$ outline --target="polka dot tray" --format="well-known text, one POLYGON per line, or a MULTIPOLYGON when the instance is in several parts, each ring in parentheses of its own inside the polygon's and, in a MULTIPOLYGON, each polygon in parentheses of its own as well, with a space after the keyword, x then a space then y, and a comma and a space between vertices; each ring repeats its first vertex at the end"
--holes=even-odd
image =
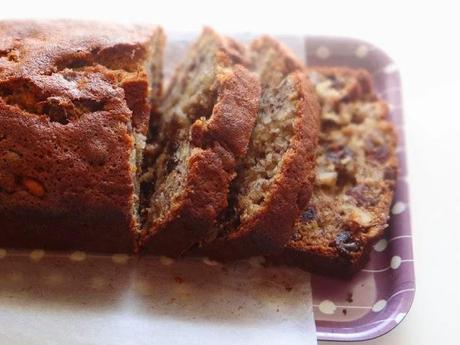
POLYGON ((402 321, 410 309, 415 293, 414 263, 413 256, 406 164, 399 71, 394 62, 378 48, 368 43, 348 38, 318 37, 307 37, 303 43, 304 55, 309 66, 332 66, 337 65, 367 69, 373 76, 375 88, 380 97, 388 102, 390 109, 390 116, 397 129, 399 136, 398 152, 400 164, 400 174, 397 184, 395 197, 391 212, 390 226, 383 238, 374 245, 368 265, 350 281, 341 281, 318 276, 312 276, 312 289, 318 340, 355 341, 366 340, 380 336, 391 330, 402 321))
MULTIPOLYGON (((415 283, 407 176, 399 72, 394 62, 382 51, 369 43, 345 38, 292 36, 279 38, 311 66, 344 66, 367 69, 372 75, 376 89, 380 97, 389 103, 391 119, 396 126, 399 136, 398 152, 400 164, 400 171, 393 205, 391 211, 390 225, 384 237, 374 245, 368 265, 359 273, 347 281, 312 275, 311 280, 313 307, 318 339, 336 341, 357 341, 375 338, 391 330, 401 322, 409 311, 415 292, 415 283)), ((157 284, 153 289, 141 273, 135 280, 131 275, 137 259, 121 254, 115 254, 108 260, 87 260, 87 253, 78 251, 54 258, 53 254, 37 249, 28 252, 27 256, 8 261, 9 251, 0 248, 0 274, 3 278, 0 287, 0 297, 6 297, 14 291, 18 296, 29 296, 21 281, 43 282, 32 291, 45 301, 49 298, 53 301, 89 306, 95 303, 111 305, 129 284, 134 284, 135 290, 143 295, 150 296, 151 290, 161 289, 163 284, 157 284), (80 279, 82 275, 87 278, 83 285, 80 279), (48 261, 49 265, 37 265, 48 261)), ((152 270, 158 272, 163 267, 173 266, 174 260, 163 257, 144 265, 147 269, 145 276, 152 270)), ((179 57, 189 42, 188 38, 174 43, 167 54, 174 52, 173 57, 179 57)), ((182 275, 178 270, 174 279, 178 287, 185 288, 182 275)), ((205 260, 205 264, 211 268, 219 267, 216 262, 205 260)), ((238 38, 244 41, 250 40, 253 36, 245 34, 238 38)), ((174 296, 171 300, 174 307, 178 297, 174 296)), ((163 279, 169 279, 166 270, 163 279)), ((167 67, 165 75, 171 74, 167 67)), ((24 304, 30 303, 24 298, 24 304)))

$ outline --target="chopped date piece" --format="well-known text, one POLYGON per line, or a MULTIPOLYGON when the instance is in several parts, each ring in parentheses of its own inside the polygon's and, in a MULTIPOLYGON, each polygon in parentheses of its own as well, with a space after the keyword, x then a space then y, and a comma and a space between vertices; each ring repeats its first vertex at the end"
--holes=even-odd
POLYGON ((341 254, 349 255, 350 254, 354 252, 356 252, 360 249, 360 245, 359 240, 354 239, 352 236, 351 232, 347 231, 341 231, 336 237, 335 241, 335 245, 341 254))
POLYGON ((301 220, 304 222, 308 222, 314 220, 316 216, 316 212, 314 208, 310 207, 308 207, 306 211, 304 211, 301 215, 301 220))
POLYGON ((358 184, 360 185, 355 186, 347 191, 346 194, 349 195, 355 199, 358 205, 358 206, 362 206, 367 207, 375 205, 377 201, 371 190, 368 186, 363 184, 358 184))

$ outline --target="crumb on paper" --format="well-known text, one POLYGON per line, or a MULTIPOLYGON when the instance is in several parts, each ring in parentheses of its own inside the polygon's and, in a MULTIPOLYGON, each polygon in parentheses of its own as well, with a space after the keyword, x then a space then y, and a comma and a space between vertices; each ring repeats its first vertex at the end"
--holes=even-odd
POLYGON ((347 309, 344 308, 342 311, 343 315, 347 315, 347 309))
POLYGON ((184 281, 184 279, 180 277, 176 276, 177 277, 174 277, 175 282, 179 284, 182 284, 184 281))

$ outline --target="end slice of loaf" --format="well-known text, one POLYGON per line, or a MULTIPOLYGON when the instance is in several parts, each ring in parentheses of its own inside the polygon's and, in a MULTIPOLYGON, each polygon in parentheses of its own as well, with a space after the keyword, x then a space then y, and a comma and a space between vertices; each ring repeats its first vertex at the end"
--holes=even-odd
POLYGON ((221 260, 231 260, 280 252, 292 235, 294 221, 310 198, 312 187, 315 153, 319 128, 319 106, 301 65, 288 51, 276 41, 268 37, 263 37, 254 41, 250 49, 252 68, 260 78, 262 90, 256 124, 252 134, 247 155, 238 163, 237 178, 232 183, 228 209, 221 214, 214 238, 202 243, 197 253, 221 260))
POLYGON ((316 161, 317 167, 314 192, 308 207, 306 207, 297 222, 295 232, 281 257, 276 261, 295 265, 320 274, 329 274, 339 276, 348 276, 361 268, 367 261, 372 244, 382 235, 386 227, 397 173, 396 138, 394 128, 387 118, 388 108, 385 103, 377 99, 372 90, 370 75, 366 71, 341 68, 311 68, 308 73, 314 85, 322 107, 320 145, 316 161))
POLYGON ((144 252, 165 255, 174 257, 180 255, 198 242, 209 236, 218 214, 226 207, 229 184, 234 178, 236 161, 245 154, 250 135, 254 125, 260 93, 260 88, 256 77, 241 65, 246 63, 243 48, 230 39, 222 37, 210 29, 206 28, 196 42, 191 46, 185 59, 178 67, 160 106, 161 118, 156 128, 153 128, 148 147, 150 156, 146 159, 143 189, 144 229, 140 236, 140 246, 144 252))
POLYGON ((151 109, 155 110, 161 93, 163 52, 165 38, 161 28, 130 25, 126 26, 69 20, 71 21, 0 21, 0 247, 35 248, 66 250, 84 250, 100 252, 132 252, 139 221, 137 212, 140 168, 151 109))

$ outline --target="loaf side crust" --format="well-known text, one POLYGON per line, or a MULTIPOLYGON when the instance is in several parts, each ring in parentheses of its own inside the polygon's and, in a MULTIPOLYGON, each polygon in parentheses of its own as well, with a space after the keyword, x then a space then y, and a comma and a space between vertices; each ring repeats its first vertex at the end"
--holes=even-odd
POLYGON ((78 249, 99 252, 130 252, 133 247, 133 233, 138 225, 134 213, 136 201, 134 176, 136 169, 133 159, 136 134, 142 135, 146 133, 151 106, 147 97, 149 85, 144 64, 155 42, 160 47, 165 42, 161 29, 157 27, 125 26, 75 21, 2 21, 0 27, 0 247, 35 248, 66 250, 78 249))

